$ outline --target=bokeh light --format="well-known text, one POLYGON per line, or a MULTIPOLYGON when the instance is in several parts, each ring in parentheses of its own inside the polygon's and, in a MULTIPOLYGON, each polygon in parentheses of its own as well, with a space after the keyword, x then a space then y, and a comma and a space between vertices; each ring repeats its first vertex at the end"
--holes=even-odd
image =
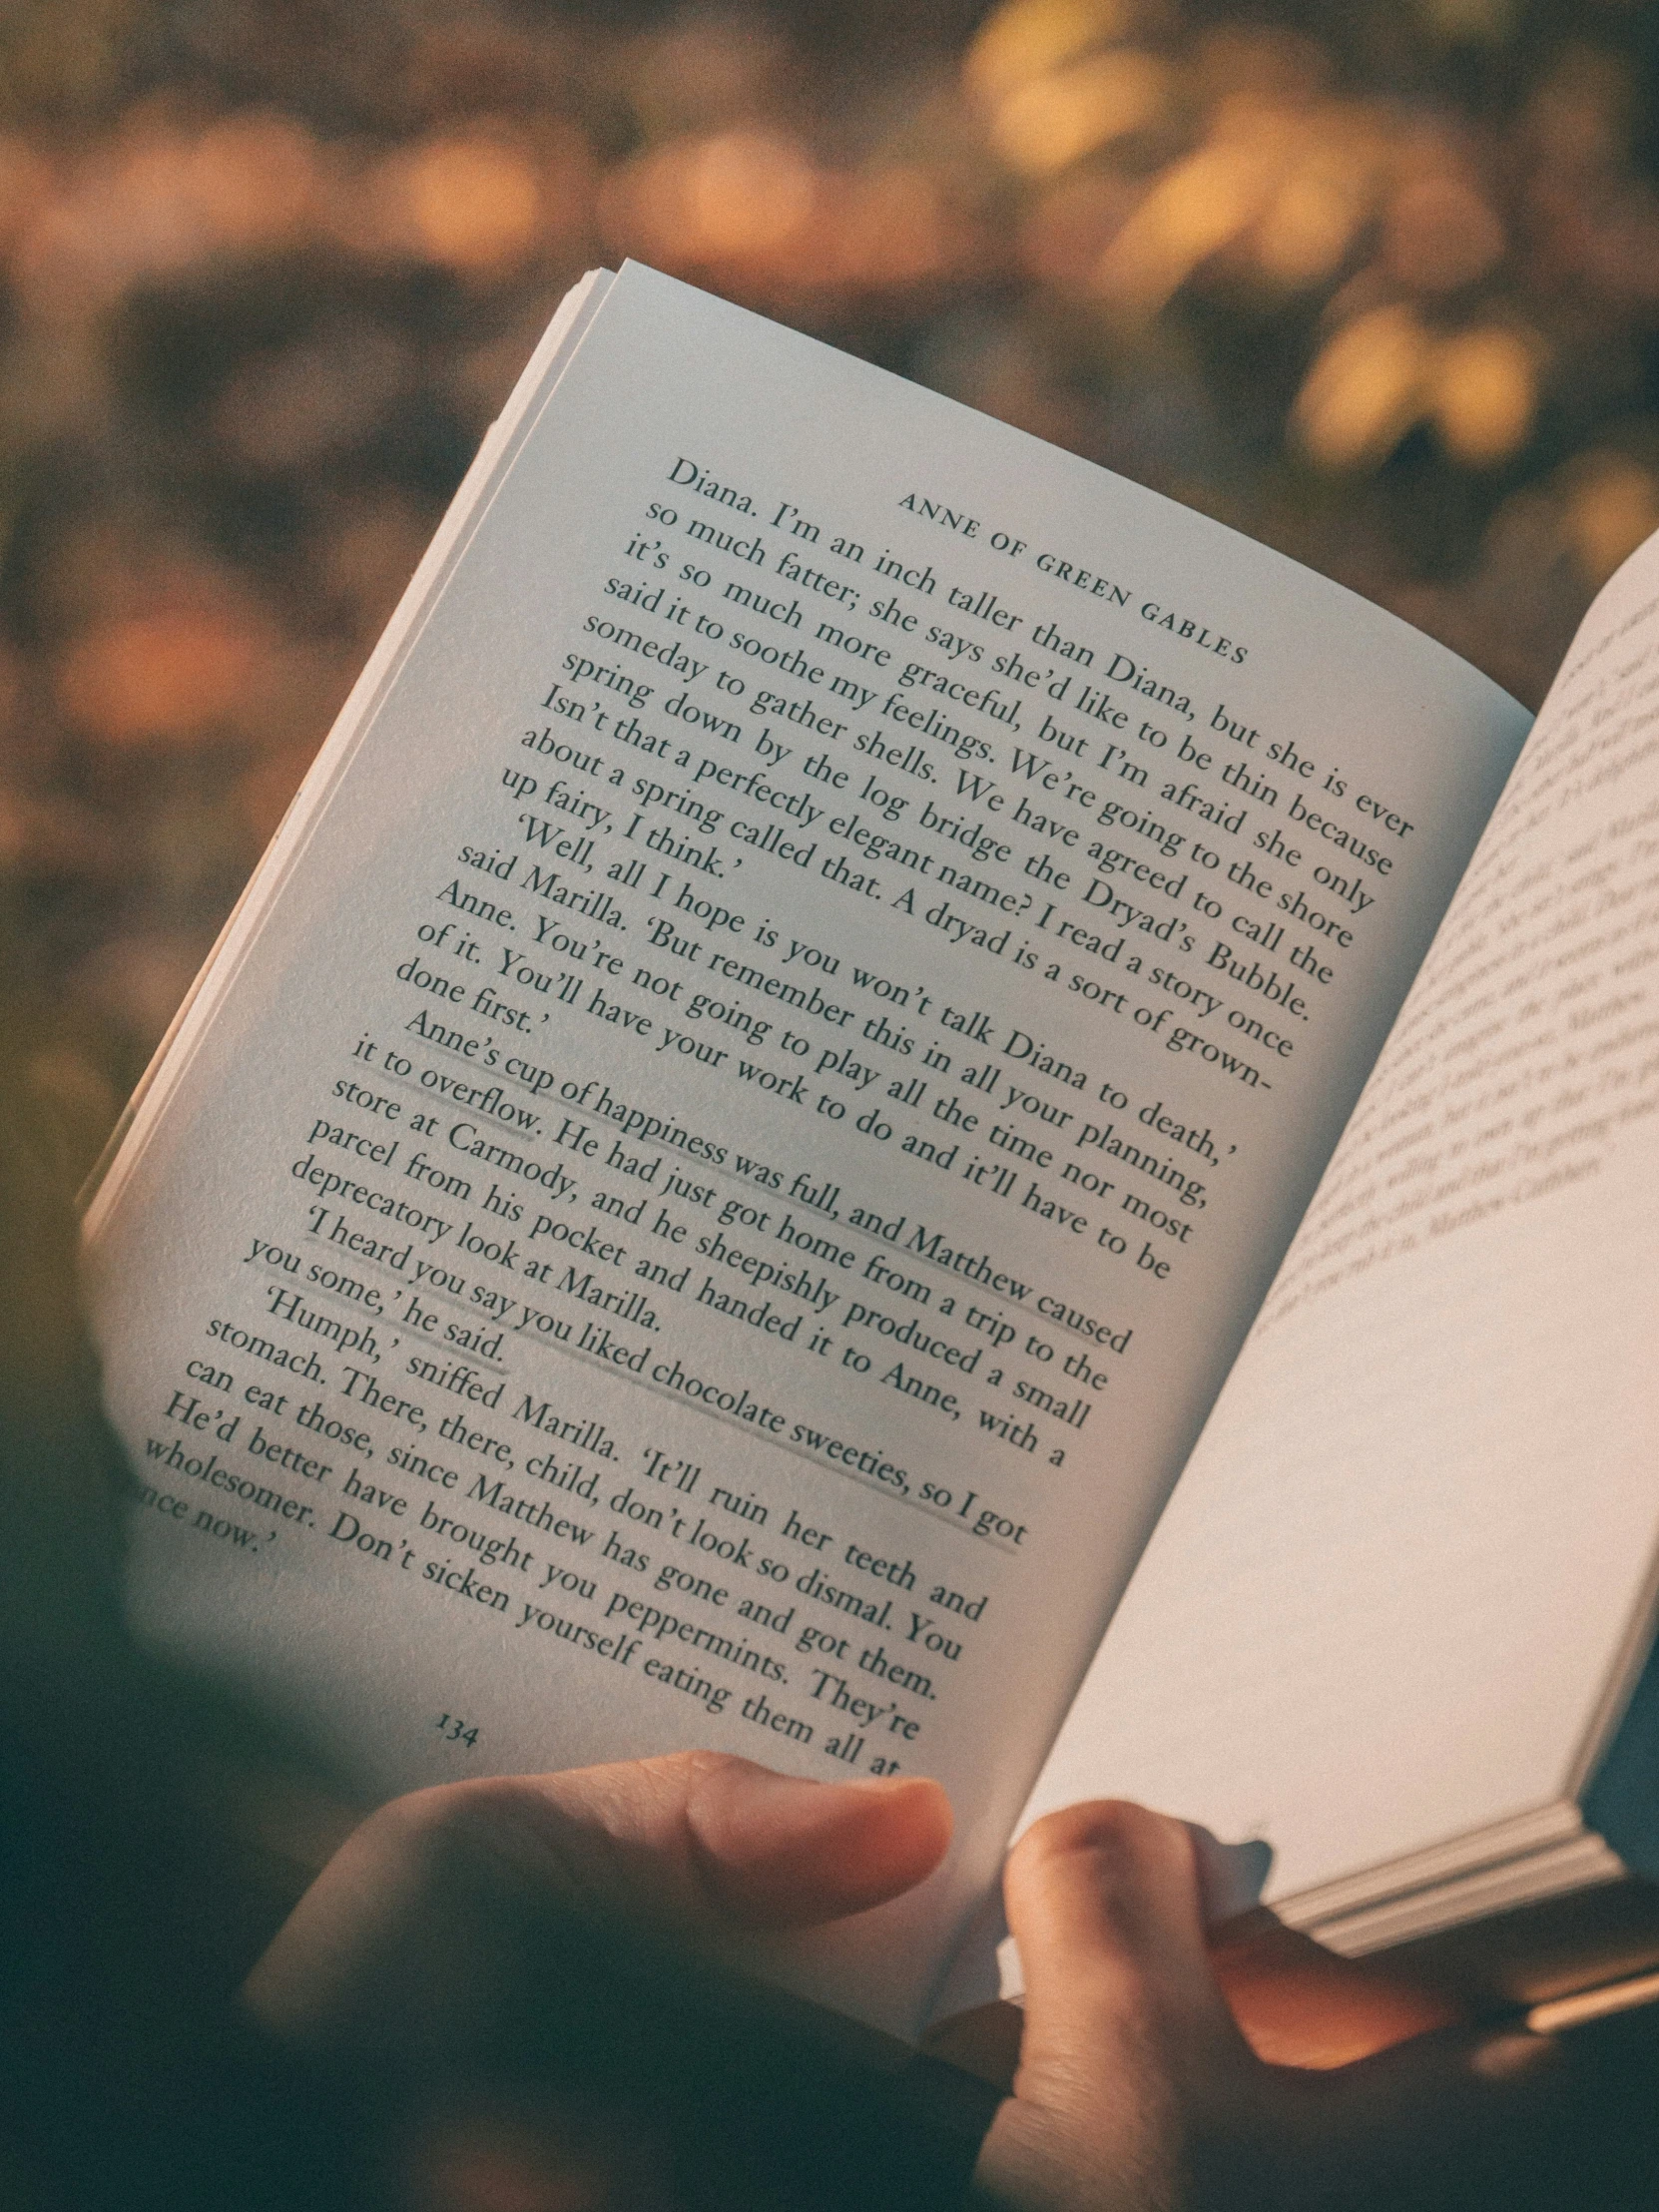
POLYGON ((935 386, 1214 513, 1397 610, 1536 703, 1590 596, 1659 517, 1659 31, 1629 0, 922 0, 898 10, 859 0, 11 0, 0 21, 0 869, 7 973, 37 1007, 40 1066, 90 1144, 162 1031, 393 606, 467 461, 568 283, 631 254, 935 386))

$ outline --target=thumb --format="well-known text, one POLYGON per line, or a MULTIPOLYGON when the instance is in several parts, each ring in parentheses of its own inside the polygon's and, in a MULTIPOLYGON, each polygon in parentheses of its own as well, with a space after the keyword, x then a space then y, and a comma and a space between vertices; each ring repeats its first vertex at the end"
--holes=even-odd
POLYGON ((949 1844, 950 1810, 942 1789, 927 1781, 817 1783, 777 1775, 744 1759, 713 1753, 687 1753, 539 1776, 497 1777, 415 1793, 382 1807, 350 1837, 302 1899, 245 1987, 245 1999, 270 2026, 313 2039, 357 2017, 445 2024, 458 2037, 458 2015, 520 1979, 531 1932, 557 1923, 617 1928, 679 1944, 714 1944, 733 1930, 779 1930, 832 1921, 897 1896, 929 1875, 949 1844))
POLYGON ((1179 2070, 1186 2075, 1223 2052, 1246 2051, 1213 1973, 1205 1939, 1199 1842, 1187 1825, 1124 1802, 1104 1801, 1071 1808, 1032 1827, 1011 1857, 1005 1878, 1006 1913, 1026 1973, 1025 2028, 1017 2093, 1072 2092, 1080 2073, 1117 2072, 1154 2037, 1170 2061, 1190 2054, 1179 2070))
POLYGON ((1195 2140, 1219 2114, 1208 2108, 1247 2089, 1258 2068, 1215 1982, 1205 1943, 1199 1841, 1186 1825, 1126 1803, 1097 1801, 1051 1816, 1030 1829, 1010 1857, 1004 1880, 1007 1918, 1026 1973, 1025 2022, 1013 2098, 1000 2108, 982 2154, 978 2187, 996 2203, 1047 2207, 1100 2202, 1136 2206, 1178 2201, 1195 2140))
POLYGON ((949 1846, 952 1824, 949 1800, 938 1783, 920 1778, 827 1782, 788 1776, 731 1755, 691 1754, 645 1762, 632 1773, 649 1784, 660 1776, 671 1814, 682 1822, 691 1866, 719 1920, 741 1927, 772 1930, 818 1925, 869 1909, 912 1888, 934 1870, 949 1846))

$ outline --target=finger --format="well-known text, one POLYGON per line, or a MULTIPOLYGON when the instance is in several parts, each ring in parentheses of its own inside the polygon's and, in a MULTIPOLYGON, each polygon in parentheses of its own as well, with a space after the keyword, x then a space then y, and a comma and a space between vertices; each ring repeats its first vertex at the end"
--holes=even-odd
POLYGON ((389 1872, 399 1897, 423 1881, 453 1883, 470 1864, 527 1895, 606 1917, 624 1916, 677 1936, 713 1935, 732 1927, 778 1929, 830 1922, 899 1895, 933 1871, 949 1844, 951 1817, 945 1792, 929 1780, 819 1782, 784 1776, 737 1756, 692 1752, 529 1777, 503 1777, 413 1794, 381 1809, 340 1852, 311 1896, 362 1912, 386 1894, 389 1872))
POLYGON ((1232 2012, 1257 2056, 1274 2064, 1328 2069, 1346 2065, 1427 2032, 1468 2022, 1469 2012, 1442 1992, 1370 1960, 1341 1957, 1262 1911, 1228 1926, 1212 1945, 1213 1968, 1232 2012))
MULTIPOLYGON (((1266 1845, 1227 1846, 1203 1826, 1187 1823, 1193 1842, 1201 1911, 1216 1969, 1227 1967, 1245 1988, 1252 2007, 1245 2015, 1232 1985, 1223 1977, 1224 1994, 1255 2048, 1260 2013, 1272 2003, 1271 1995, 1256 1999, 1256 1981, 1267 1982, 1276 1965, 1275 1938, 1304 1945, 1328 1964, 1346 1965, 1284 1929, 1271 1913, 1254 1909, 1271 1856, 1266 1845)), ((1005 2090, 1011 2089, 1018 2065, 1025 2018, 1021 2005, 999 1999, 934 2023, 922 2037, 922 2047, 932 2056, 1005 2090)), ((1365 2042, 1367 2052, 1399 2037, 1387 2034, 1365 2042)), ((1414 2022, 1402 2032, 1417 2032, 1420 2026, 1442 2024, 1437 2017, 1414 2022)))
POLYGON ((742 1926, 777 1929, 820 1924, 863 1911, 911 1889, 933 1871, 948 1849, 952 1827, 949 1801, 939 1784, 919 1777, 829 1783, 787 1777, 735 1757, 700 1764, 686 1795, 686 1821, 698 1870, 721 1915, 742 1926))
MULTIPOLYGON (((1212 1967, 1229 2008, 1257 2057, 1277 2066, 1323 2069, 1344 2066, 1420 2035, 1469 2021, 1468 2010, 1444 1994, 1367 1961, 1344 1958, 1288 1928, 1265 1908, 1232 1919, 1209 1938, 1212 1967)), ((926 2032, 922 2045, 930 2054, 1007 2090, 1017 2069, 1024 2016, 1019 2006, 999 2000, 940 2021, 926 2032)), ((1227 1873, 1204 1881, 1204 1831, 1196 1831, 1201 1853, 1200 1872, 1207 1924, 1217 1919, 1217 1895, 1231 1902, 1227 1873)))
POLYGON ((1193 2143, 1220 2107, 1242 2103, 1259 2069, 1231 2018, 1211 1971, 1205 1941, 1197 1841, 1186 1825, 1119 1802, 1072 1807, 1033 1826, 1012 1853, 1004 1878, 1006 1916, 1024 1966, 1026 2023, 1014 2095, 1000 2106, 982 2149, 975 2180, 981 2200, 1017 2207, 1186 2201, 1193 2143))
MULTIPOLYGON (((292 1917, 244 1992, 256 2015, 284 2038, 328 2054, 373 2087, 513 2078, 554 2084, 577 2108, 624 2115, 637 2143, 672 2143, 677 2171, 709 2170, 721 2187, 697 2200, 802 2206, 824 2201, 827 2175, 854 2203, 871 2172, 943 2173, 959 2198, 987 2116, 986 2099, 934 2098, 934 2079, 891 2067, 890 2045, 745 1978, 736 1928, 804 1926, 877 1904, 930 1873, 949 1841, 949 1805, 933 1784, 876 1787, 794 1783, 742 1760, 707 1753, 430 1791, 385 1807, 349 1842, 292 1917)), ((460 2161, 461 2191, 505 2177, 536 2207, 541 2151, 524 2138, 516 2167, 460 2161)), ((571 2148, 558 2128, 549 2135, 554 2179, 571 2148)), ((581 2178, 583 2188, 609 2188, 609 2170, 581 2178)))
POLYGON ((1099 1802, 1051 1816, 1028 1832, 1012 1855, 1004 1878, 1007 1918, 1024 1965, 1026 2025, 1018 2093, 1069 2097, 1080 2080, 1121 2069, 1131 2053, 1138 2071, 1151 2040, 1187 2054, 1182 2072, 1245 2053, 1215 1980, 1206 1948, 1195 1841, 1186 1825, 1124 1803, 1099 1802))
POLYGON ((677 1933, 694 1936, 733 1927, 778 1930, 824 1924, 866 1909, 907 1891, 933 1870, 948 1847, 951 1819, 948 1801, 939 1785, 924 1779, 822 1783, 780 1774, 739 1757, 700 1751, 568 1772, 532 1781, 527 1811, 545 1806, 543 1837, 559 1861, 563 1880, 581 1887, 591 1905, 626 1903, 677 1933))
POLYGON ((388 2025, 422 2019, 458 2035, 460 2014, 518 1976, 531 1932, 579 1925, 687 1945, 717 1945, 734 1930, 802 1928, 865 1910, 911 1887, 935 1867, 948 1844, 951 1817, 943 1791, 928 1782, 812 1783, 779 1776, 740 1758, 696 1752, 538 1777, 499 1778, 412 1794, 381 1809, 351 1837, 308 1891, 248 1982, 244 1996, 260 2016, 285 2033, 344 2032, 362 2010, 388 2025))

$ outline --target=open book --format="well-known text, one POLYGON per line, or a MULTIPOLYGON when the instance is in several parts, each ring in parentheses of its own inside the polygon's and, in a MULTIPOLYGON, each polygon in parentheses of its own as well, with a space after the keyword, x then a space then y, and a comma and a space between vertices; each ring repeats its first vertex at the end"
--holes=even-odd
POLYGON ((1350 1950, 1463 1940, 1462 1971, 1531 1995, 1654 1956, 1655 1730, 1638 1695, 1659 1566, 1659 1399, 1652 1386, 1659 1228, 1659 545, 1635 557, 1597 601, 1518 768, 1528 716, 1475 671, 1366 602, 1158 496, 810 340, 634 266, 577 287, 531 361, 137 1099, 87 1225, 110 1406, 140 1474, 132 1603, 140 1630, 307 1730, 371 1796, 450 1778, 716 1745, 818 1777, 936 1774, 958 1811, 951 1859, 916 1896, 771 1960, 797 1987, 905 2033, 939 2001, 1022 1817, 1079 1794, 1128 1793, 1274 1847, 1270 1903, 1350 1950))

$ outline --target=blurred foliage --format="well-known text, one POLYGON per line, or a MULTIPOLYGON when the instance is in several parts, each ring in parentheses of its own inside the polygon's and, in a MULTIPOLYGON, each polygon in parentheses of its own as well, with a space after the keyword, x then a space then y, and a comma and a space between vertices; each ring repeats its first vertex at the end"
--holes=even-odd
POLYGON ((464 465, 567 283, 630 253, 955 395, 1223 518, 1403 614, 1536 703, 1592 591, 1659 520, 1659 12, 1631 0, 1041 0, 558 6, 532 0, 7 0, 0 36, 0 934, 16 1021, 83 1157, 163 1029, 387 616, 464 465))

